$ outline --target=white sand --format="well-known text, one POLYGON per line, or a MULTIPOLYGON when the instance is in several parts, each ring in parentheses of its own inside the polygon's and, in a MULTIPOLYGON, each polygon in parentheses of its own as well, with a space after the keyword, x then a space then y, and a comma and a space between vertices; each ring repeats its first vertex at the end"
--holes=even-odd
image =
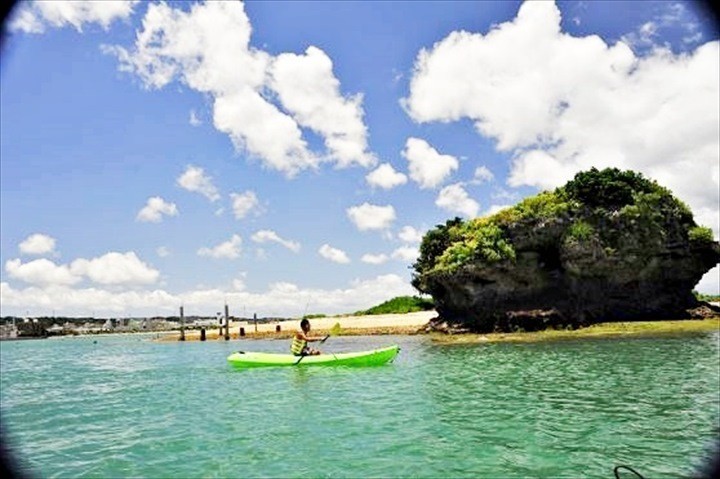
MULTIPOLYGON (((422 327, 431 319, 437 316, 436 311, 423 311, 414 313, 400 314, 328 317, 309 319, 312 330, 329 330, 338 322, 341 329, 345 328, 352 329, 394 327, 422 327)), ((273 323, 258 323, 257 328, 258 332, 268 332, 275 331, 278 323, 283 331, 293 331, 299 329, 300 320, 287 320, 273 323)), ((256 329, 253 321, 243 321, 241 322, 231 322, 231 331, 236 332, 238 327, 244 327, 246 331, 250 333, 256 329)))

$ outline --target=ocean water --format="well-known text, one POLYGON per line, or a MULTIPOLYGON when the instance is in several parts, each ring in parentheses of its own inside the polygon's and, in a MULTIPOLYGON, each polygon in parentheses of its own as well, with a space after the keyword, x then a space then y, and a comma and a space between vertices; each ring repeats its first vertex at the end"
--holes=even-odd
POLYGON ((224 359, 235 350, 285 352, 287 341, 260 340, 162 343, 138 335, 68 338, 0 343, 0 416, 4 439, 29 477, 109 477, 184 478, 243 477, 421 477, 524 478, 528 477, 609 478, 617 465, 627 465, 649 478, 690 476, 709 455, 720 426, 720 337, 718 333, 678 337, 590 340, 530 344, 436 345, 423 336, 337 337, 323 345, 329 351, 364 350, 398 342, 403 350, 393 364, 373 368, 309 367, 235 370, 224 359))

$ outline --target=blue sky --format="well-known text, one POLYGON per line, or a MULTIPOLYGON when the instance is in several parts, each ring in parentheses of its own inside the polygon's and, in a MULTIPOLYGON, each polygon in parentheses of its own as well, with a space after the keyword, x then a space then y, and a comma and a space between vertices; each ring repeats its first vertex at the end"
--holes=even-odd
MULTIPOLYGON (((717 28, 708 13, 687 2, 222 2, 215 3, 59 2, 21 3, 7 24, 0 78, 0 200, 1 314, 126 316, 175 314, 182 303, 187 314, 215 314, 226 300, 234 314, 269 316, 352 312, 401 294, 412 294, 411 269, 423 231, 456 215, 470 217, 488 214, 543 189, 561 185, 576 172, 591 166, 633 168, 669 187, 719 236, 720 91, 717 28)), ((717 267, 696 288, 702 292, 719 293, 717 267)))

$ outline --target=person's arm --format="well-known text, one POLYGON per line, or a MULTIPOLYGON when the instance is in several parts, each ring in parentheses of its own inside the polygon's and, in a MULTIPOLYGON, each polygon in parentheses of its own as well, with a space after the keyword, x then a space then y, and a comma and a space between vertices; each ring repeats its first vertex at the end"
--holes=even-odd
POLYGON ((312 342, 321 341, 323 338, 307 336, 303 331, 301 331, 297 333, 298 340, 299 338, 308 342, 312 342))

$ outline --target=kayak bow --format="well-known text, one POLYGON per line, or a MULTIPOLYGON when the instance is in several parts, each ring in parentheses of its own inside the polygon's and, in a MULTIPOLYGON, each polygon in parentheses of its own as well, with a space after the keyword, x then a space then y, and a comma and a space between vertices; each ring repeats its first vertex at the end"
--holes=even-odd
MULTIPOLYGON (((356 366, 375 366, 384 364, 394 359, 400 349, 396 344, 385 348, 367 351, 304 356, 299 365, 356 366)), ((281 354, 237 351, 226 358, 235 367, 244 368, 277 366, 292 366, 297 364, 299 357, 289 354, 281 354)))

